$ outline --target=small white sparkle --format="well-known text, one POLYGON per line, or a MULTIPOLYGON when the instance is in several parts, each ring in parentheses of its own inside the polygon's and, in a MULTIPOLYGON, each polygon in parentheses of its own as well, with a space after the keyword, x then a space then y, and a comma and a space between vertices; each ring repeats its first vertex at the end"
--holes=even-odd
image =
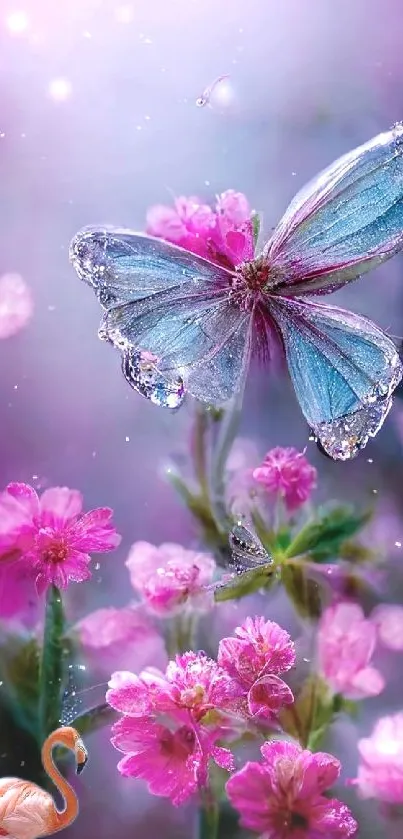
POLYGON ((115 18, 118 23, 125 24, 130 24, 134 19, 134 9, 132 5, 128 4, 125 4, 118 7, 115 12, 115 18))
POLYGON ((72 87, 71 83, 68 79, 60 77, 52 80, 49 85, 48 90, 49 96, 56 102, 63 102, 67 100, 71 97, 72 93, 72 87))
POLYGON ((400 548, 402 545, 401 541, 396 541, 395 544, 395 546, 400 548))
POLYGON ((130 442, 130 437, 128 436, 126 436, 125 439, 126 442, 130 442))
POLYGON ((17 10, 10 12, 6 18, 6 26, 10 33, 17 35, 23 34, 28 29, 29 25, 29 19, 25 11, 21 10, 17 10))

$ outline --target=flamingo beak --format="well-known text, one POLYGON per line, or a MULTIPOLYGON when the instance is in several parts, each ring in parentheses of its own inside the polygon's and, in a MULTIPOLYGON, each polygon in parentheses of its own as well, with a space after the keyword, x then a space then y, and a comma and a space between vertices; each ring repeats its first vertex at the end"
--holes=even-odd
POLYGON ((85 767, 88 760, 88 753, 81 739, 76 743, 76 775, 81 774, 81 773, 85 767))
POLYGON ((76 774, 79 775, 84 769, 87 763, 88 759, 88 755, 86 753, 85 756, 78 762, 77 763, 76 770, 76 774))

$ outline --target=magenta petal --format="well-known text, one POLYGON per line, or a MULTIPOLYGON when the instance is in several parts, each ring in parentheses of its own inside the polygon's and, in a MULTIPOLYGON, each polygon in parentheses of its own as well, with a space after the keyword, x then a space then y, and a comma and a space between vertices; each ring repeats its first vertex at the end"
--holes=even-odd
POLYGON ((70 525, 69 530, 69 542, 76 548, 83 552, 107 552, 117 547, 120 543, 121 537, 117 532, 111 521, 113 514, 113 510, 109 508, 97 508, 85 514, 77 521, 70 525))
POLYGON ((256 681, 250 689, 248 695, 248 705, 250 713, 254 716, 270 719, 286 704, 291 704, 294 700, 293 694, 289 687, 283 680, 276 676, 268 674, 262 677, 256 681))
POLYGON ((83 501, 82 494, 77 490, 73 490, 66 487, 53 487, 44 491, 40 499, 41 521, 41 525, 57 528, 62 526, 69 521, 79 515, 82 509, 83 501))

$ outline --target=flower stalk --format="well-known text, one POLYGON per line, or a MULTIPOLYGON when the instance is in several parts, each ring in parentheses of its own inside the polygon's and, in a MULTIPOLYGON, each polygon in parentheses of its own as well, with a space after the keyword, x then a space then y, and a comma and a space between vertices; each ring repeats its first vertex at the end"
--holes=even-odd
POLYGON ((46 602, 45 620, 39 678, 39 700, 38 717, 40 742, 42 743, 50 733, 60 725, 62 709, 63 654, 64 614, 61 594, 58 588, 52 584, 47 591, 46 602))

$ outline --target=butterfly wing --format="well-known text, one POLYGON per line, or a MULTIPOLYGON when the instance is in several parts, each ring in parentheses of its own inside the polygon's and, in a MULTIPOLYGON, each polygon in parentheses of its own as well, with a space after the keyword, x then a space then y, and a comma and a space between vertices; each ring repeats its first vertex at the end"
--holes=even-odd
POLYGON ((273 295, 270 299, 270 312, 275 319, 282 336, 290 374, 303 413, 326 452, 334 459, 346 460, 354 456, 380 429, 391 407, 393 391, 401 379, 403 370, 399 356, 392 341, 369 320, 339 308, 295 298, 287 298, 273 295))
POLYGON ((391 130, 381 134, 337 160, 300 191, 290 204, 263 253, 271 268, 278 277, 277 284, 285 287, 287 295, 316 292, 325 293, 343 285, 391 257, 403 247, 403 124, 398 124, 391 130))
POLYGON ((240 311, 239 307, 231 303, 228 293, 232 276, 229 271, 183 249, 159 239, 125 230, 109 228, 87 228, 77 234, 71 245, 70 258, 79 276, 93 287, 105 311, 99 333, 101 338, 110 342, 122 352, 124 373, 128 381, 143 395, 150 397, 149 378, 153 378, 153 392, 164 390, 164 400, 152 399, 171 408, 173 402, 166 398, 166 391, 176 382, 184 382, 184 390, 204 401, 218 403, 227 401, 242 385, 248 366, 251 348, 251 314, 240 311))

